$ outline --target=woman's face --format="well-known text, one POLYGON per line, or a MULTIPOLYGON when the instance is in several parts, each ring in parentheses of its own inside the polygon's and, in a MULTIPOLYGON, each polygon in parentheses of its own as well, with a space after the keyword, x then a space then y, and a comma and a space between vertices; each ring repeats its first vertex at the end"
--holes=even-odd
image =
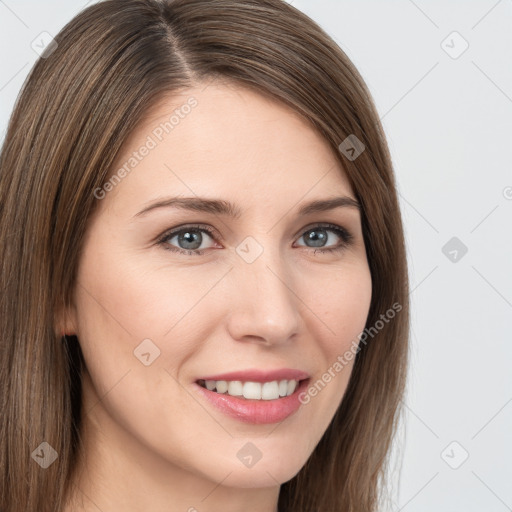
POLYGON ((100 190, 94 191, 99 203, 88 229, 80 262, 74 303, 67 329, 78 336, 88 370, 83 376, 85 424, 93 425, 91 437, 101 439, 115 457, 130 459, 147 470, 158 467, 159 474, 172 469, 232 487, 267 487, 290 480, 303 466, 327 428, 344 395, 354 362, 343 355, 357 344, 359 333, 364 329, 371 298, 371 280, 362 233, 360 211, 349 202, 336 208, 300 211, 314 201, 356 197, 340 165, 326 142, 300 117, 287 108, 246 89, 213 83, 168 96, 138 127, 115 162, 114 177, 100 190))

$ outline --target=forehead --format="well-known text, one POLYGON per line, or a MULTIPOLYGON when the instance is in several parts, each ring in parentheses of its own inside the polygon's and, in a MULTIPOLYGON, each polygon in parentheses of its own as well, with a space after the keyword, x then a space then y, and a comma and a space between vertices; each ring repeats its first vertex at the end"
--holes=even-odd
POLYGON ((340 162, 326 140, 304 118, 287 106, 250 89, 230 84, 203 85, 166 95, 152 108, 127 140, 115 161, 111 174, 123 174, 122 179, 102 202, 124 200, 139 204, 156 195, 172 194, 229 196, 231 200, 244 204, 255 198, 298 202, 305 195, 333 194, 340 193, 353 196, 352 189, 340 162))

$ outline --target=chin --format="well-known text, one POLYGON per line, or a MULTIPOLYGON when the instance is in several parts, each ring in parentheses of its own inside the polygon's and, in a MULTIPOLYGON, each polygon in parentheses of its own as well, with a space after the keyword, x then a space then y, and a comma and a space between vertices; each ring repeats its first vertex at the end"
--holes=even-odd
MULTIPOLYGON (((225 478, 225 484, 230 487, 247 488, 272 487, 282 484, 290 480, 297 474, 307 461, 309 454, 304 454, 295 448, 291 454, 289 449, 283 450, 266 448, 262 454, 260 459, 246 460, 247 467, 237 456, 234 462, 231 457, 224 466, 223 464, 216 465, 215 474, 211 476, 214 481, 220 481, 225 478), (220 466, 224 469, 219 471, 220 466), (227 479, 226 474, 230 474, 227 479)), ((247 447, 246 451, 250 454, 251 448, 247 447)), ((243 460, 243 453, 239 456, 243 460)))
POLYGON ((225 484, 230 487, 243 488, 253 488, 274 487, 282 484, 290 480, 298 473, 302 466, 283 466, 279 468, 272 464, 261 466, 259 464, 252 468, 235 468, 225 481, 225 484))

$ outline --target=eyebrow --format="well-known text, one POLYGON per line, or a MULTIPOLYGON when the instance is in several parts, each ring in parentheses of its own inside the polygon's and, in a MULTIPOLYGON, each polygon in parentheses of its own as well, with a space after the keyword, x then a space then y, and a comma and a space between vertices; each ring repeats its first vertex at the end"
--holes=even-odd
MULTIPOLYGON (((171 198, 163 199, 150 204, 134 215, 134 218, 143 216, 152 211, 163 208, 175 208, 185 210, 216 214, 239 219, 243 211, 237 206, 225 200, 201 198, 202 197, 173 197, 171 198)), ((304 216, 313 213, 326 211, 338 208, 347 207, 361 209, 360 203, 356 200, 347 196, 340 196, 331 198, 314 200, 301 206, 298 211, 299 215, 304 216)))

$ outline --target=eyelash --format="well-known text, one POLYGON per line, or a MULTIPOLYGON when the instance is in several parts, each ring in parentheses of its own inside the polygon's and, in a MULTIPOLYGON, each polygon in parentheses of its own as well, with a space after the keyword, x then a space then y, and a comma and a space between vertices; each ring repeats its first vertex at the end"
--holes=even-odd
MULTIPOLYGON (((166 232, 158 238, 157 243, 158 245, 162 245, 164 249, 169 251, 187 255, 202 255, 207 249, 197 250, 191 250, 183 249, 170 245, 167 241, 178 235, 190 231, 199 231, 206 232, 214 239, 215 230, 205 225, 189 225, 176 230, 166 232)), ((301 236, 308 232, 316 229, 323 228, 335 232, 342 240, 338 246, 323 249, 309 248, 314 250, 314 254, 319 253, 330 253, 340 251, 344 249, 351 244, 353 237, 347 230, 338 225, 325 223, 327 224, 319 224, 307 229, 301 236)), ((304 248, 308 246, 300 246, 304 248)))

